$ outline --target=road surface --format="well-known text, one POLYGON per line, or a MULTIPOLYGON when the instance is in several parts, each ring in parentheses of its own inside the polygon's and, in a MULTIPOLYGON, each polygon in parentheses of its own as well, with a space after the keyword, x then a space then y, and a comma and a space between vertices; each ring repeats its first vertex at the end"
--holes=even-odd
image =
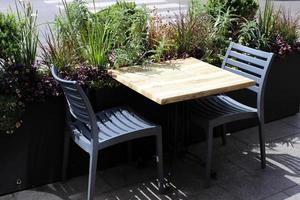
MULTIPOLYGON (((188 0, 126 0, 129 1, 136 1, 137 5, 141 5, 145 4, 150 10, 156 8, 158 13, 167 18, 173 18, 176 13, 178 14, 181 11, 186 11, 188 8, 188 0)), ((44 32, 46 26, 43 25, 53 21, 54 17, 59 11, 63 7, 61 1, 62 0, 30 0, 34 7, 34 9, 38 10, 38 23, 42 33, 44 32)), ((300 0, 274 0, 273 2, 276 8, 282 7, 283 8, 290 11, 293 16, 300 14, 300 0)), ((0 12, 7 12, 10 8, 13 9, 15 8, 15 0, 0 0, 0 12)), ((95 0, 95 6, 96 10, 104 8, 110 5, 117 0, 95 0)), ((93 0, 88 0, 88 5, 90 10, 94 12, 93 0)), ((262 6, 266 0, 259 0, 262 6)), ((68 3, 74 0, 67 0, 68 3)), ((204 2, 207 0, 199 0, 204 2)))
MULTIPOLYGON (((128 0, 131 1, 135 1, 139 5, 146 4, 149 9, 156 8, 162 15, 167 16, 171 16, 180 11, 178 10, 186 10, 188 6, 188 0, 128 0)), ((61 0, 29 0, 33 3, 34 8, 38 10, 39 17, 38 18, 40 24, 41 24, 53 21, 54 16, 59 12, 59 10, 62 6, 61 0)), ((273 2, 277 8, 282 7, 287 10, 290 10, 293 15, 300 14, 300 0, 274 0, 273 2)), ((0 0, 0 11, 7 11, 10 7, 14 8, 14 0, 0 0)), ((95 6, 97 10, 103 8, 112 4, 116 0, 95 0, 95 6)), ((93 4, 93 0, 88 0, 89 9, 93 10, 94 8, 93 4)), ((262 6, 265 0, 259 0, 262 6)), ((74 0, 66 0, 70 2, 74 0)), ((206 0, 199 0, 204 1, 206 0)))

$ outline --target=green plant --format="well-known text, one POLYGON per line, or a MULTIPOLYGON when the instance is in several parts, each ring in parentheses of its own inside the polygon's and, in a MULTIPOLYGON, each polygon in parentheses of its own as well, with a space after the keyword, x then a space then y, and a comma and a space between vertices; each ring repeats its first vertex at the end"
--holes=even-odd
POLYGON ((281 9, 275 25, 276 30, 278 30, 278 34, 283 38, 283 40, 290 44, 292 44, 296 43, 299 37, 299 16, 293 17, 290 11, 288 11, 281 9))
MULTIPOLYGON (((273 34, 276 32, 276 21, 278 20, 278 16, 279 12, 275 11, 273 3, 272 4, 271 0, 266 0, 264 7, 264 10, 259 9, 258 26, 260 33, 260 35, 270 41, 267 43, 270 43, 271 42, 273 34)), ((265 48, 268 48, 270 45, 271 44, 267 44, 265 48)))
POLYGON ((202 58, 205 54, 207 52, 208 48, 211 44, 211 37, 214 31, 213 26, 213 22, 212 18, 204 13, 196 15, 192 15, 188 13, 187 15, 181 13, 176 16, 176 20, 172 25, 174 29, 174 41, 177 47, 178 54, 180 57, 193 56, 198 58, 202 58))
POLYGON ((19 45, 20 37, 20 24, 17 20, 15 15, 11 14, 6 14, 0 13, 0 47, 1 45, 0 52, 0 58, 6 60, 10 59, 15 60, 19 60, 19 56, 20 52, 19 50, 20 44, 19 45))
POLYGON ((155 12, 150 19, 149 26, 149 34, 148 41, 150 52, 150 59, 154 61, 162 61, 167 59, 182 58, 190 56, 203 59, 208 57, 211 53, 215 31, 214 26, 214 19, 204 11, 202 3, 201 5, 198 0, 191 0, 189 8, 188 13, 181 12, 175 16, 175 20, 168 22, 164 21, 162 17, 155 12))
POLYGON ((110 32, 118 32, 118 34, 115 34, 112 45, 113 49, 109 56, 111 64, 115 67, 130 65, 137 63, 144 55, 146 51, 147 31, 147 26, 148 16, 147 12, 145 8, 138 8, 134 2, 117 1, 117 3, 95 14, 100 21, 108 21, 109 23, 108 27, 110 30, 110 32))
POLYGON ((221 10, 218 13, 216 17, 214 17, 213 32, 211 35, 212 44, 210 47, 210 53, 208 57, 206 57, 205 61, 215 65, 220 65, 226 52, 228 46, 231 41, 236 39, 237 35, 237 30, 236 32, 238 22, 240 19, 239 17, 232 13, 231 9, 228 8, 225 12, 221 10))
POLYGON ((250 20, 252 21, 245 20, 241 25, 241 29, 238 36, 238 42, 244 45, 259 49, 265 49, 269 46, 271 41, 270 37, 269 37, 264 34, 262 34, 259 28, 258 22, 255 20, 250 20))
POLYGON ((47 70, 48 73, 38 73, 41 71, 36 59, 37 54, 38 34, 36 19, 37 17, 37 13, 33 11, 31 4, 28 2, 21 1, 16 3, 16 9, 17 17, 14 19, 18 28, 19 35, 14 33, 15 29, 12 29, 12 34, 6 34, 7 42, 15 40, 16 44, 15 44, 18 48, 18 56, 15 56, 15 59, 0 59, 0 133, 13 133, 13 131, 21 126, 21 118, 26 105, 33 101, 41 101, 50 96, 54 96, 58 95, 57 88, 52 76, 49 75, 49 70, 47 70))
POLYGON ((219 11, 225 12, 229 9, 232 14, 245 18, 249 20, 253 19, 256 13, 259 6, 256 0, 208 0, 208 1, 205 6, 206 9, 208 13, 215 17, 218 16, 219 11))
POLYGON ((204 13, 205 11, 205 9, 204 4, 200 3, 200 1, 198 0, 189 0, 189 6, 188 13, 191 18, 195 18, 204 13))
POLYGON ((90 20, 87 25, 87 29, 86 33, 81 33, 81 40, 80 47, 82 54, 83 58, 87 61, 89 65, 101 67, 105 67, 107 63, 108 59, 108 54, 111 50, 113 45, 113 41, 114 37, 116 34, 115 30, 110 28, 110 21, 106 21, 102 22, 97 18, 93 18, 93 20, 90 20))
POLYGON ((37 11, 33 11, 33 9, 30 3, 24 1, 20 1, 18 5, 16 2, 16 7, 18 19, 21 23, 20 32, 20 40, 21 38, 20 45, 20 63, 25 64, 26 67, 30 67, 34 65, 35 63, 37 51, 38 41, 38 36, 37 21, 36 23, 37 17, 37 11))
POLYGON ((71 66, 77 62, 84 62, 84 58, 81 54, 80 42, 82 38, 82 34, 86 35, 87 30, 88 22, 91 16, 91 14, 86 6, 86 0, 75 0, 68 4, 66 0, 62 0, 64 8, 55 18, 54 23, 50 28, 49 26, 50 31, 45 34, 46 45, 41 45, 43 50, 43 59, 47 65, 50 62, 56 63, 58 67, 61 66, 65 67, 68 65, 71 71, 74 70, 71 66))
POLYGON ((24 106, 21 102, 17 100, 19 99, 13 96, 1 95, 0 96, 0 133, 11 134, 15 131, 15 129, 20 127, 22 123, 21 116, 24 110, 24 106))
POLYGON ((215 27, 215 33, 220 36, 228 37, 233 35, 234 33, 234 26, 236 21, 240 19, 234 14, 232 12, 230 9, 228 9, 225 11, 220 10, 218 14, 215 18, 214 29, 215 27))
POLYGON ((71 66, 77 64, 75 63, 80 63, 80 59, 77 53, 76 48, 74 48, 74 43, 73 41, 68 39, 67 40, 63 39, 65 38, 60 28, 59 30, 53 30, 49 25, 48 31, 44 36, 45 40, 44 43, 40 43, 41 53, 41 57, 43 61, 43 63, 49 66, 53 64, 59 68, 64 67, 69 67, 71 70, 72 68, 71 66))
POLYGON ((75 0, 69 3, 65 0, 62 0, 63 6, 63 10, 60 10, 60 14, 55 17, 55 22, 54 20, 55 27, 61 34, 64 38, 63 39, 67 40, 71 38, 72 39, 78 39, 79 35, 87 30, 87 24, 92 14, 89 11, 87 7, 87 2, 84 0, 75 0))
POLYGON ((249 21, 245 19, 241 25, 241 29, 238 37, 240 43, 256 48, 274 52, 275 53, 283 54, 283 52, 287 52, 292 47, 288 46, 293 44, 297 41, 298 37, 298 21, 285 13, 279 10, 275 10, 273 5, 270 0, 266 0, 264 8, 259 10, 258 20, 253 20, 249 21))
POLYGON ((148 59, 150 58, 151 61, 158 62, 173 58, 175 58, 177 53, 177 47, 175 42, 174 41, 174 33, 175 33, 171 23, 163 20, 162 15, 158 14, 157 10, 153 10, 149 21, 148 36, 147 47, 148 45, 148 55, 149 53, 148 59))

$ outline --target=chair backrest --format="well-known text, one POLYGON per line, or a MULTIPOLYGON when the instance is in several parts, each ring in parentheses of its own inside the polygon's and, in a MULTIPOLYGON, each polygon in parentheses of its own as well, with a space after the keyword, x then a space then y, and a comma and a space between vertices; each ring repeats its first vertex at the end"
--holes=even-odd
POLYGON ((257 94, 257 107, 259 112, 263 113, 264 103, 264 97, 266 82, 268 74, 274 55, 273 53, 266 52, 259 50, 254 49, 238 44, 231 42, 224 59, 222 66, 222 68, 229 71, 243 76, 251 79, 255 81, 256 85, 248 88, 257 94))
POLYGON ((96 123, 96 117, 89 100, 82 88, 76 81, 71 81, 62 79, 59 74, 55 66, 53 64, 51 67, 51 72, 56 81, 58 82, 62 89, 66 98, 67 102, 68 102, 69 110, 73 117, 87 126, 91 129, 91 134, 92 132, 91 138, 97 140, 98 138, 98 127, 96 123))

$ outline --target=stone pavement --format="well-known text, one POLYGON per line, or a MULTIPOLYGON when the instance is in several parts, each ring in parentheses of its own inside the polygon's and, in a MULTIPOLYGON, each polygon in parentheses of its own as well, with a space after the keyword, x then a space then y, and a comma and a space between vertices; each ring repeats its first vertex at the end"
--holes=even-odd
MULTIPOLYGON (((130 165, 125 165, 104 171, 98 172, 97 177, 95 200, 188 200, 300 200, 300 114, 281 120, 267 124, 266 130, 267 144, 267 170, 260 170, 258 141, 256 128, 252 128, 228 135, 228 142, 227 146, 222 146, 220 139, 215 138, 213 164, 214 170, 217 171, 217 178, 212 183, 212 187, 204 189, 203 182, 204 169, 195 156, 187 155, 177 160, 174 170, 174 177, 171 186, 171 191, 164 195, 159 195, 156 185, 156 169, 154 163, 149 163, 147 167, 142 169, 137 169, 134 164, 130 165)), ((64 183, 56 183, 29 190, 19 192, 0 197, 0 200, 83 200, 86 198, 87 182, 87 176, 74 178, 64 183)), ((204 158, 205 154, 205 145, 203 143, 192 146, 189 150, 200 157, 204 158)))

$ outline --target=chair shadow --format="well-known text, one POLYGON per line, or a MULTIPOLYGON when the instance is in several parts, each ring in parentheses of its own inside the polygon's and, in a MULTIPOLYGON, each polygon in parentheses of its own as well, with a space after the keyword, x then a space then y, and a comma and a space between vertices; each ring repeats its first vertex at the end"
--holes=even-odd
MULTIPOLYGON (((127 186, 124 188, 119 188, 114 191, 110 190, 102 193, 95 193, 95 199, 115 200, 142 199, 156 199, 160 200, 164 199, 171 200, 186 200, 190 199, 189 196, 179 189, 172 183, 168 186, 170 187, 164 194, 160 194, 158 188, 157 184, 157 180, 152 181, 148 181, 137 184, 131 186, 127 186)), ((47 193, 55 196, 55 200, 74 200, 74 195, 77 196, 75 199, 86 199, 86 191, 78 191, 74 190, 74 188, 67 186, 63 184, 49 184, 39 189, 39 188, 32 191, 47 193)))
MULTIPOLYGON (((157 185, 157 181, 152 177, 141 183, 128 183, 130 184, 111 188, 103 192, 97 192, 97 188, 99 189, 100 185, 97 185, 95 199, 100 199, 107 200, 116 199, 121 200, 126 199, 156 199, 161 200, 165 199, 170 200, 186 200, 191 199, 191 194, 186 192, 185 189, 191 189, 185 187, 190 187, 183 184, 179 181, 170 184, 170 190, 164 194, 160 194, 157 185)), ((261 175, 266 174, 266 178, 270 175, 270 180, 274 173, 278 179, 281 180, 289 185, 296 185, 298 180, 300 179, 300 157, 286 153, 276 152, 276 147, 284 146, 293 148, 298 143, 297 136, 294 136, 280 141, 267 143, 267 147, 272 152, 267 154, 267 171, 257 171, 257 169, 253 169, 253 172, 257 172, 261 175), (297 180, 293 180, 294 177, 297 180)), ((45 192, 56 196, 60 200, 73 200, 75 196, 81 197, 77 199, 85 199, 86 195, 86 181, 79 179, 81 181, 78 181, 82 187, 74 186, 71 181, 64 183, 51 184, 35 190, 36 191, 45 192)), ((258 152, 254 152, 250 150, 246 156, 251 162, 255 162, 259 166, 260 161, 258 152)), ((192 167, 201 168, 200 163, 195 163, 192 167)), ((245 151, 241 148, 240 152, 234 152, 237 153, 241 153, 245 151)), ((252 144, 253 147, 257 148, 257 144, 252 144)), ((179 177, 184 177, 184 174, 179 174, 179 177)), ((192 168, 190 174, 194 172, 192 168)), ((195 161, 189 160, 190 163, 195 161)), ((196 178, 202 178, 200 176, 196 178)), ((245 187, 249 187, 246 184, 245 187)), ((201 169, 199 171, 201 174, 201 169)), ((284 200, 284 198, 279 200, 284 200)), ((176 173, 180 173, 180 171, 176 173)))

